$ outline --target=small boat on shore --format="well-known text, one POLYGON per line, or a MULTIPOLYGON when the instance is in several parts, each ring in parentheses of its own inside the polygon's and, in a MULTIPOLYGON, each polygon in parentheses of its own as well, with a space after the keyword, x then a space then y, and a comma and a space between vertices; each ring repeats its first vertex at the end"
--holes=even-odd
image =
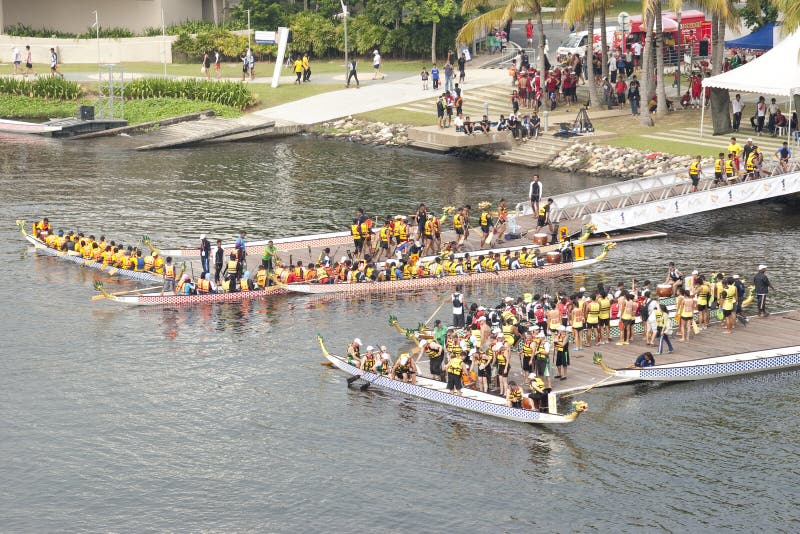
POLYGON ((391 379, 389 377, 361 370, 357 367, 348 363, 345 359, 329 353, 325 347, 322 337, 318 335, 318 340, 324 356, 332 366, 352 376, 357 377, 366 384, 424 399, 467 411, 514 421, 535 424, 560 424, 573 422, 587 407, 586 403, 580 401, 573 403, 573 412, 566 414, 553 414, 524 409, 514 408, 507 406, 505 398, 469 389, 462 389, 462 396, 454 395, 448 392, 444 383, 418 376, 415 384, 391 379))
POLYGON ((105 299, 125 305, 140 306, 155 306, 188 305, 224 302, 239 302, 247 300, 253 300, 279 294, 287 294, 286 290, 278 286, 270 286, 263 289, 247 291, 226 292, 207 294, 179 295, 170 292, 166 293, 156 292, 133 294, 135 292, 111 293, 104 289, 102 283, 97 282, 94 287, 105 299))
POLYGON ((778 371, 800 367, 800 346, 785 347, 765 350, 700 359, 640 368, 613 369, 606 366, 600 353, 595 353, 594 362, 609 374, 619 378, 644 381, 687 381, 711 379, 770 371, 778 371))
POLYGON ((17 220, 16 222, 23 236, 38 252, 51 256, 88 268, 96 270, 112 276, 116 276, 144 282, 163 282, 163 275, 146 271, 136 271, 127 269, 123 269, 103 264, 103 263, 85 259, 80 254, 56 250, 47 246, 44 242, 29 234, 25 230, 25 221, 21 220, 17 220))
POLYGON ((387 293, 462 285, 471 285, 483 283, 511 281, 555 275, 570 271, 575 268, 581 268, 593 265, 605 259, 609 251, 615 247, 615 243, 606 243, 599 254, 593 258, 564 263, 553 263, 544 265, 540 267, 524 267, 519 269, 494 271, 489 272, 451 275, 439 277, 428 277, 405 279, 390 281, 371 281, 347 283, 347 282, 328 284, 281 284, 289 291, 299 293, 315 295, 338 293, 350 295, 358 294, 387 293))

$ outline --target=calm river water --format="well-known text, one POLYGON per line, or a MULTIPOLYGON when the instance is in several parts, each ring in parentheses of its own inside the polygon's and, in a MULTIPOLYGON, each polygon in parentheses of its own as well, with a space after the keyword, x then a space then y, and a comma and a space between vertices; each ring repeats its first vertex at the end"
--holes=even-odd
MULTIPOLYGON (((123 141, 77 142, 0 137, 0 272, 3 278, 0 338, 0 530, 10 532, 88 531, 445 532, 533 531, 798 531, 800 373, 790 372, 685 385, 633 386, 595 390, 585 395, 591 411, 572 426, 537 428, 481 417, 378 391, 347 391, 343 375, 321 366, 314 334, 321 332, 336 352, 357 335, 370 344, 386 344, 396 354, 405 341, 387 326, 387 315, 398 315, 402 325, 424 320, 443 301, 440 292, 312 302, 303 297, 281 297, 265 302, 154 310, 124 309, 106 302, 91 302, 93 273, 32 253, 15 230, 14 219, 48 215, 56 228, 75 228, 132 242, 148 233, 157 244, 193 243, 201 233, 230 240, 241 227, 254 239, 343 229, 357 205, 378 213, 412 210, 420 200, 436 207, 503 196, 518 201, 526 195, 530 170, 488 162, 473 162, 401 149, 378 149, 308 138, 149 153, 131 152, 123 141)), ((611 259, 577 279, 570 275, 549 283, 560 287, 664 276, 666 263, 674 258, 684 270, 721 268, 750 277, 757 263, 767 262, 785 308, 800 306, 797 271, 800 216, 778 204, 761 204, 654 225, 670 238, 622 244, 611 259)), ((542 173, 547 194, 605 183, 606 179, 542 173)), ((521 293, 525 285, 473 289, 468 299, 491 303, 507 292, 521 293)))

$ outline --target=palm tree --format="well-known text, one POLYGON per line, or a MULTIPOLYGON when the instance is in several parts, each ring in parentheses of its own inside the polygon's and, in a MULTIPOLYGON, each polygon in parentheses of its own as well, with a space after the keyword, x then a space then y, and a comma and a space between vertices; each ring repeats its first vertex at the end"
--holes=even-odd
POLYGON ((542 5, 540 0, 464 0, 461 11, 465 16, 479 8, 490 8, 490 10, 471 19, 459 31, 455 41, 467 44, 484 35, 489 28, 499 27, 512 20, 522 12, 527 12, 536 20, 537 50, 536 66, 540 72, 544 72, 544 28, 542 18, 542 5))
POLYGON ((648 107, 650 97, 654 92, 654 87, 652 57, 654 34, 654 9, 652 9, 652 4, 653 0, 644 0, 642 9, 644 25, 646 32, 644 45, 642 51, 642 67, 641 92, 642 107, 644 112, 640 114, 640 123, 644 126, 653 126, 654 124, 649 112, 648 107))
POLYGON ((782 26, 782 30, 786 36, 800 27, 800 4, 795 0, 773 0, 774 4, 783 15, 782 26))
POLYGON ((564 20, 571 24, 576 24, 582 21, 586 23, 586 28, 588 35, 586 50, 584 56, 585 62, 584 68, 590 96, 590 105, 598 110, 601 105, 595 79, 593 62, 594 48, 594 19, 598 9, 598 0, 569 0, 565 8, 563 16, 564 20))

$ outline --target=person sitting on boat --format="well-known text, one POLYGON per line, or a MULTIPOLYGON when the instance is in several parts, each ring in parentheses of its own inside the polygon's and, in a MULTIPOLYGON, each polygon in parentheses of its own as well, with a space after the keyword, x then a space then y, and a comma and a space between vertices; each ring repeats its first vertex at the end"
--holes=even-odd
POLYGON ((390 374, 390 378, 394 380, 398 379, 415 385, 417 368, 414 359, 407 353, 402 353, 392 368, 390 374))
POLYGON ((561 258, 563 263, 570 263, 574 261, 573 245, 571 240, 567 239, 561 244, 560 248, 561 258))
POLYGON ((361 358, 361 354, 360 354, 362 343, 360 338, 355 338, 352 343, 349 344, 347 349, 348 361, 351 365, 357 365, 361 358))
POLYGON ((551 390, 545 386, 544 381, 533 373, 528 373, 528 382, 531 392, 528 396, 533 401, 534 410, 545 412, 548 408, 548 394, 551 390))
POLYGON ((522 409, 522 405, 523 393, 519 385, 514 381, 510 381, 508 384, 508 388, 506 396, 507 406, 514 408, 522 409))
POLYGON ((253 286, 255 285, 252 279, 250 279, 250 275, 249 271, 245 271, 242 276, 240 280, 240 290, 244 292, 250 291, 256 288, 253 286))
POLYGON ((216 289, 211 280, 211 274, 205 271, 197 281, 196 286, 196 293, 199 295, 212 294, 216 292, 215 289, 216 289))
POLYGON ((255 279, 257 287, 262 289, 266 288, 269 283, 269 275, 267 269, 263 263, 258 266, 255 276, 255 279))
POLYGON ((190 274, 184 274, 181 279, 177 284, 175 291, 175 295, 190 295, 195 294, 195 285, 192 281, 190 274))
POLYGON ((33 233, 34 237, 38 239, 43 240, 51 233, 51 226, 47 217, 44 217, 40 222, 33 224, 33 233))
POLYGON ((388 376, 391 370, 392 366, 391 359, 386 346, 381 346, 380 351, 377 356, 377 361, 376 368, 379 373, 384 376, 388 376))
POLYGON ((648 351, 641 354, 636 358, 635 362, 631 368, 643 368, 650 367, 655 365, 655 361, 652 353, 648 351))
POLYGON ((427 354, 429 361, 429 369, 432 377, 441 381, 444 381, 443 372, 444 348, 434 340, 428 339, 423 339, 419 341, 419 353, 416 359, 417 364, 424 354, 427 354))
POLYGON ((376 356, 374 353, 374 346, 366 346, 366 352, 361 359, 358 364, 359 368, 363 371, 370 372, 375 372, 376 364, 376 356))
POLYGON ((153 272, 159 274, 163 274, 164 260, 159 254, 158 251, 152 251, 152 255, 154 259, 153 266, 153 272))
POLYGON ((669 284, 673 286, 673 292, 677 292, 677 289, 683 285, 684 280, 685 276, 681 271, 677 269, 674 262, 669 262, 669 266, 667 275, 664 284, 669 284))

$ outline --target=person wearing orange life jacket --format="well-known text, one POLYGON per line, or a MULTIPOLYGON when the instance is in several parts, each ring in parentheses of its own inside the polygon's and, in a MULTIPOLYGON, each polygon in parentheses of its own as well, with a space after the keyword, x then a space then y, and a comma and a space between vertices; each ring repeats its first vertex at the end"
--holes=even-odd
POLYGON ((198 295, 207 294, 212 294, 216 292, 213 284, 211 280, 211 274, 206 272, 202 274, 200 280, 199 278, 196 284, 196 292, 198 295))
POLYGON ((152 255, 154 259, 153 271, 158 274, 163 274, 164 259, 159 255, 157 251, 153 251, 152 255))
POLYGON ((269 274, 264 264, 260 264, 256 272, 255 278, 257 286, 262 289, 267 287, 269 281, 269 277, 268 279, 269 274))
POLYGON ((43 241, 51 232, 51 227, 47 216, 40 221, 33 225, 33 236, 43 241))
POLYGON ((144 270, 150 272, 154 271, 154 266, 155 260, 152 254, 148 254, 144 259, 144 270))
POLYGON ((113 261, 113 253, 110 245, 108 245, 102 253, 101 256, 103 265, 107 266, 112 265, 113 261))
POLYGON ((303 261, 298 260, 293 268, 290 265, 290 273, 286 283, 302 283, 304 280, 304 276, 303 261))
POLYGON ((253 286, 253 282, 250 278, 250 274, 249 271, 245 271, 242 275, 240 282, 240 289, 242 292, 246 292, 250 291, 255 288, 253 286))
POLYGON ((193 283, 189 274, 184 274, 179 281, 176 286, 175 293, 177 295, 190 295, 195 294, 195 284, 193 283))
POLYGON ((164 267, 163 278, 163 285, 162 294, 166 292, 174 292, 176 285, 176 275, 175 266, 172 261, 172 257, 170 255, 166 260, 164 267))
POLYGON ((242 265, 237 259, 237 255, 232 252, 229 257, 229 259, 223 270, 223 277, 229 284, 229 292, 235 292, 236 290, 237 281, 241 278, 242 270, 242 265))

